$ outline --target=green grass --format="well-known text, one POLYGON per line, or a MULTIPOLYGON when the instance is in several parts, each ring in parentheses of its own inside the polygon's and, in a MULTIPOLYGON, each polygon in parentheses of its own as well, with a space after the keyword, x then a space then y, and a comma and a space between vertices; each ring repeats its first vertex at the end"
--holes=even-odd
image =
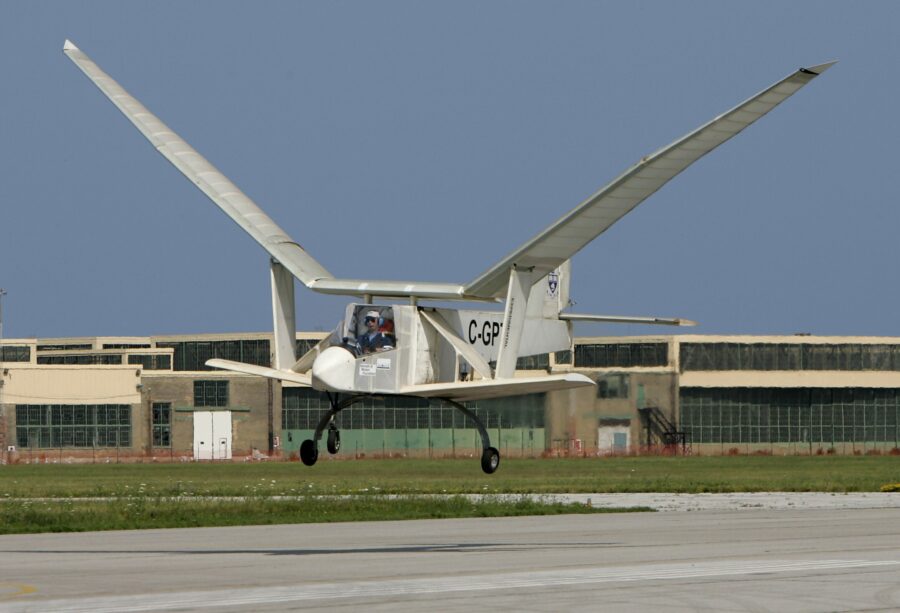
POLYGON ((298 463, 185 464, 16 465, 0 467, 0 498, 141 496, 254 496, 322 494, 436 494, 479 493, 502 494, 570 492, 684 492, 820 491, 831 492, 877 491, 885 484, 900 482, 900 456, 718 456, 714 457, 652 457, 572 459, 504 459, 497 474, 483 475, 477 459, 321 461, 311 469, 298 463))
POLYGON ((150 528, 278 524, 291 523, 585 513, 606 511, 583 505, 569 505, 516 496, 525 493, 630 492, 680 492, 824 491, 829 492, 878 491, 884 486, 900 482, 900 456, 739 456, 735 457, 653 457, 570 459, 505 459, 496 475, 483 475, 477 460, 402 460, 322 461, 311 469, 298 463, 182 464, 16 465, 0 467, 0 534, 150 528), (488 494, 476 501, 456 494, 488 494))
POLYGON ((646 508, 600 509, 578 504, 564 504, 528 499, 486 499, 474 501, 461 496, 442 498, 410 497, 394 498, 370 497, 337 498, 304 497, 290 500, 278 500, 270 498, 182 500, 162 499, 146 497, 112 499, 108 501, 81 501, 72 499, 61 501, 11 500, 0 504, 0 534, 224 526, 289 524, 323 522, 372 521, 470 517, 487 517, 633 511, 651 511, 646 508))

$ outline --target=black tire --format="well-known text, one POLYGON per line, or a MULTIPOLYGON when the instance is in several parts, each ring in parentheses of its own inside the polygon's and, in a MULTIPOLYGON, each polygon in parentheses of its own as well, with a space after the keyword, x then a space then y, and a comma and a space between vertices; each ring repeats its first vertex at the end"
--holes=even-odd
POLYGON ((481 466, 483 471, 487 474, 493 474, 499 466, 500 462, 500 455, 498 449, 491 447, 486 448, 488 449, 484 449, 481 460, 481 466))
POLYGON ((327 449, 330 454, 335 454, 339 452, 341 445, 340 433, 338 429, 329 430, 327 438, 327 449))
POLYGON ((318 449, 315 441, 310 439, 306 439, 301 444, 299 452, 301 461, 307 466, 312 466, 316 463, 318 456, 318 449))

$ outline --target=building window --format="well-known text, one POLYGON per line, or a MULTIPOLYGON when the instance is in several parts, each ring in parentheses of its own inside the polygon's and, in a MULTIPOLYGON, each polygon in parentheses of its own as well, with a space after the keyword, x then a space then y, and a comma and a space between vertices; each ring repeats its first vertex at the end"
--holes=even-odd
POLYGON ((518 370, 548 370, 550 367, 548 353, 520 357, 517 359, 516 368, 518 370))
POLYGON ((668 345, 664 343, 606 343, 604 344, 584 344, 575 346, 575 367, 597 368, 612 367, 647 367, 666 366, 668 362, 668 345))
POLYGON ((100 447, 131 447, 131 407, 127 405, 16 405, 16 441, 19 448, 100 447))
POLYGON ((303 356, 318 344, 322 339, 297 339, 295 345, 296 356, 299 358, 303 356))
POLYGON ((165 402, 152 403, 152 443, 154 447, 171 447, 171 403, 165 402))
POLYGON ((5 345, 0 347, 0 362, 30 362, 30 346, 5 345))
POLYGON ((88 343, 84 344, 53 344, 37 345, 36 349, 38 352, 47 351, 82 350, 90 350, 94 348, 92 344, 88 343))
POLYGON ((682 388, 680 392, 681 427, 694 443, 812 443, 832 445, 843 442, 900 444, 900 389, 842 388, 772 388, 682 388))
POLYGON ((610 399, 615 398, 628 398, 629 392, 629 375, 621 374, 617 375, 609 375, 600 377, 597 381, 597 397, 604 398, 610 399))
MULTIPOLYGON (((474 429, 475 425, 457 409, 438 400, 399 396, 368 397, 361 402, 339 412, 334 419, 338 427, 348 429, 474 429)), ((544 412, 545 394, 532 394, 522 396, 465 403, 483 422, 487 428, 543 428, 545 423, 544 412)), ((282 428, 288 430, 314 430, 321 419, 328 413, 330 406, 326 394, 307 388, 282 388, 282 428)))
POLYGON ((194 406, 199 407, 223 407, 228 406, 228 381, 214 380, 199 380, 194 382, 194 406))
POLYGON ((568 364, 572 364, 572 350, 564 350, 555 352, 555 363, 558 365, 568 364))
POLYGON ((148 349, 152 346, 148 343, 105 343, 102 345, 103 349, 148 349))
MULTIPOLYGON (((518 370, 550 370, 549 357, 549 353, 545 353, 529 356, 517 357, 515 369, 518 370)), ((496 369, 497 363, 495 359, 488 362, 491 369, 496 369)))
POLYGON ((141 365, 144 370, 171 370, 171 356, 163 354, 128 354, 128 364, 137 365, 141 365))
POLYGON ((122 354, 72 354, 70 355, 38 355, 36 360, 38 364, 49 365, 118 365, 122 364, 122 354))
POLYGON ((851 371, 900 371, 900 345, 856 344, 770 343, 681 343, 680 348, 680 369, 684 371, 759 370, 761 371, 822 370, 851 371))
POLYGON ((314 430, 319 420, 326 415, 330 407, 328 399, 324 392, 319 392, 310 388, 292 388, 282 387, 282 429, 295 429, 314 430))
POLYGON ((156 342, 156 348, 174 348, 173 371, 209 371, 214 369, 205 365, 206 360, 215 358, 232 360, 249 364, 271 367, 270 344, 267 339, 252 339, 248 340, 165 342, 156 342))

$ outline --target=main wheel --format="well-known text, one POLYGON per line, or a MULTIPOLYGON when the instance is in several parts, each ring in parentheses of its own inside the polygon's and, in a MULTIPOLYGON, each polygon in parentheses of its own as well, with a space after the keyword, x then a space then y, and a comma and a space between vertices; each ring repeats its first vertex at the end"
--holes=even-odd
POLYGON ((299 450, 301 461, 307 466, 312 466, 316 463, 318 455, 318 450, 315 440, 307 439, 302 442, 299 450))
POLYGON ((336 454, 340 449, 341 445, 340 432, 335 428, 329 430, 327 438, 327 449, 330 454, 336 454))
POLYGON ((481 466, 483 471, 488 474, 491 474, 495 472, 499 466, 500 460, 500 455, 497 449, 489 446, 487 449, 484 449, 481 460, 481 466))

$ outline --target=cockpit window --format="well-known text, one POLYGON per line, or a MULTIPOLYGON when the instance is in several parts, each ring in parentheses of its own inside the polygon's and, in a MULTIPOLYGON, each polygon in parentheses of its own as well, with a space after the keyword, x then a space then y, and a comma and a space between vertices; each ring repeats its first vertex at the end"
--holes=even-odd
POLYGON ((369 354, 394 349, 396 345, 393 311, 392 307, 379 307, 368 305, 364 305, 356 308, 354 315, 354 321, 350 324, 351 331, 355 331, 357 348, 360 355, 369 354))

